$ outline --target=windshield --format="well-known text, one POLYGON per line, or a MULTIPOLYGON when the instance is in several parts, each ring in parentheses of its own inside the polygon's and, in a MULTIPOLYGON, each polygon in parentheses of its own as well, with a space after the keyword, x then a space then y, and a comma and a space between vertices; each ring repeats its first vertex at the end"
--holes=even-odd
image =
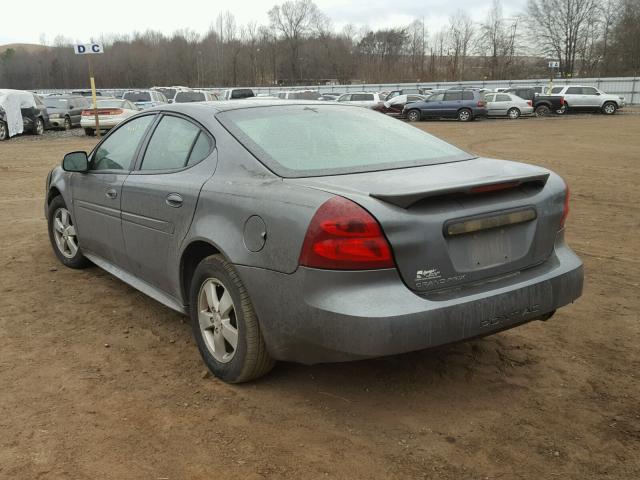
POLYGON ((231 99, 235 99, 250 98, 255 96, 253 91, 250 89, 236 89, 231 91, 231 99))
POLYGON ((469 159, 470 155, 447 143, 419 129, 368 109, 338 105, 313 105, 271 106, 232 110, 219 113, 216 118, 256 157, 280 177, 301 177, 363 172, 417 166, 469 159))
POLYGON ((151 100, 151 96, 149 92, 128 92, 124 94, 123 99, 129 100, 135 103, 136 102, 150 102, 151 100))
POLYGON ((188 91, 183 92, 178 92, 175 98, 175 103, 179 103, 198 102, 205 101, 205 97, 204 93, 200 92, 188 91))

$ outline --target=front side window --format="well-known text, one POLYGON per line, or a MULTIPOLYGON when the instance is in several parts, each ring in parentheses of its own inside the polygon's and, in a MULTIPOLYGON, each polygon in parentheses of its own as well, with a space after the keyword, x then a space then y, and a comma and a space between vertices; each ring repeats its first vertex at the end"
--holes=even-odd
POLYGON ((340 102, 349 101, 351 99, 351 95, 349 94, 345 94, 341 96, 340 96, 337 101, 340 102))
POLYGON ((132 120, 120 127, 101 143, 95 151, 88 168, 93 171, 110 170, 122 170, 126 171, 130 170, 132 162, 140 142, 149 126, 155 117, 155 115, 146 115, 132 120))
POLYGON ((438 102, 443 100, 444 96, 444 94, 440 93, 442 94, 435 94, 428 98, 428 101, 431 102, 438 102))
POLYGON ((558 94, 562 91, 564 87, 553 87, 551 90, 551 94, 558 94))
POLYGON ((582 94, 582 88, 580 87, 569 87, 566 92, 566 94, 582 94))
POLYGON ((283 105, 231 110, 217 114, 216 118, 259 160, 278 175, 285 177, 298 177, 374 171, 462 160, 472 157, 459 149, 421 130, 371 110, 336 105, 283 105))
MULTIPOLYGON (((168 170, 184 168, 187 164, 192 151, 196 145, 201 129, 192 123, 179 117, 164 116, 156 128, 147 147, 141 167, 142 171, 155 170, 168 170)), ((203 146, 199 145, 197 154, 201 154, 203 146)))
POLYGON ((494 100, 494 96, 493 94, 489 94, 485 96, 485 100, 488 102, 493 102, 494 100))
POLYGON ((499 94, 497 95, 496 96, 496 101, 499 102, 507 102, 511 101, 511 97, 509 95, 503 94, 499 94))

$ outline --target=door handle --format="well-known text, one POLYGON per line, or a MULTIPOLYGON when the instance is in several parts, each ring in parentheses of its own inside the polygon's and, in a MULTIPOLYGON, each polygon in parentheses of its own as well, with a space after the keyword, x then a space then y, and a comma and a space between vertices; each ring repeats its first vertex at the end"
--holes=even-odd
POLYGON ((183 199, 182 198, 179 194, 175 193, 171 193, 167 195, 165 200, 167 204, 168 205, 172 207, 177 208, 181 207, 183 203, 183 199))
POLYGON ((117 198, 117 191, 114 189, 107 189, 105 193, 106 197, 113 199, 117 198))

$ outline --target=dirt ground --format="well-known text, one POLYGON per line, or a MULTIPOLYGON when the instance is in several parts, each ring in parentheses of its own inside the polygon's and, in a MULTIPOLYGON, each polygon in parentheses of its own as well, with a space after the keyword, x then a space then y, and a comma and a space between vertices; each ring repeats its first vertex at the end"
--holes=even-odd
POLYGON ((476 154, 535 163, 554 169, 567 180, 573 193, 567 238, 587 267, 584 296, 546 323, 536 322, 486 338, 435 350, 353 363, 309 367, 280 363, 269 376, 250 384, 232 387, 206 375, 185 319, 95 267, 81 272, 61 267, 49 245, 43 213, 44 176, 69 151, 90 148, 96 140, 79 136, 25 137, 0 143, 0 478, 13 479, 263 479, 542 479, 640 479, 640 239, 640 114, 590 115, 512 121, 428 122, 419 126, 476 154))

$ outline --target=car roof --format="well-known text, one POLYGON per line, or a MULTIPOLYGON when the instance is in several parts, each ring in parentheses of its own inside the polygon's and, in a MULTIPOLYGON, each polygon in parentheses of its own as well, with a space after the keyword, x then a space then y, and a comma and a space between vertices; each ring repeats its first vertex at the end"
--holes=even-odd
POLYGON ((228 111, 262 107, 277 106, 310 105, 328 107, 326 106, 336 107, 341 106, 353 108, 360 108, 362 107, 328 103, 324 101, 310 100, 288 100, 272 99, 254 100, 252 98, 223 101, 198 102, 190 103, 170 104, 159 106, 145 110, 145 112, 158 111, 156 110, 167 111, 174 111, 187 114, 198 111, 208 110, 217 113, 228 111))

